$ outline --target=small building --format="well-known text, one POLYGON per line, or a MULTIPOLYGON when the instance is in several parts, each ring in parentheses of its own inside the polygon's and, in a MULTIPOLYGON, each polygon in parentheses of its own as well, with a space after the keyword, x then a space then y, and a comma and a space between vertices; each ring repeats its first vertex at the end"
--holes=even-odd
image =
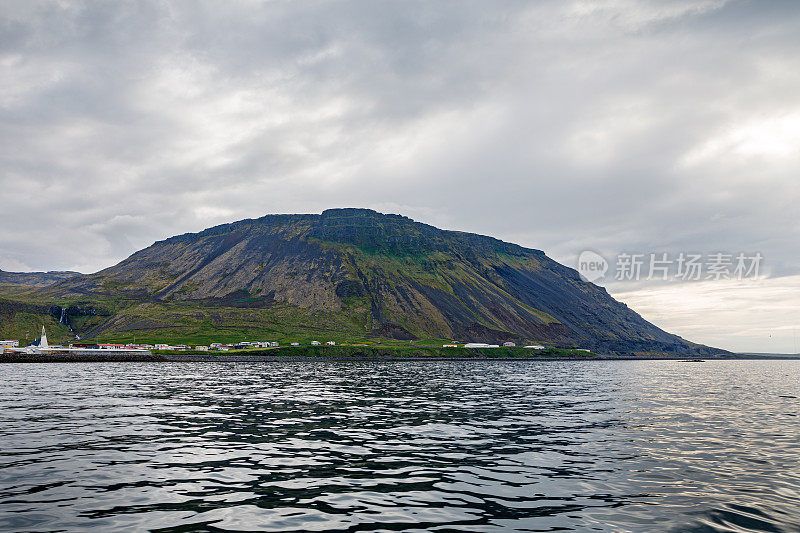
POLYGON ((298 346, 301 344, 298 342, 293 342, 292 341, 291 346, 298 346))
POLYGON ((198 351, 209 351, 209 346, 199 345, 200 346, 195 346, 195 350, 198 351))
POLYGON ((499 348, 499 345, 494 344, 480 343, 468 343, 463 346, 466 348, 499 348))
POLYGON ((523 347, 529 349, 534 349, 541 350, 545 349, 545 347, 541 345, 527 345, 523 347))
POLYGON ((335 341, 327 341, 326 344, 327 345, 331 346, 335 346, 335 341))
POLYGON ((231 349, 227 346, 221 346, 217 348, 219 349, 217 350, 221 351, 225 351, 226 352, 230 350, 231 349))
POLYGON ((513 342, 504 342, 503 345, 505 347, 516 347, 516 344, 513 342))
POLYGON ((0 342, 0 346, 11 347, 19 347, 19 341, 17 340, 3 340, 1 341, 0 342))
POLYGON ((442 347, 445 348, 456 348, 459 346, 456 344, 443 344, 442 347))
POLYGON ((0 354, 11 353, 13 353, 17 347, 13 346, 10 344, 0 344, 0 354))
POLYGON ((321 344, 320 342, 315 340, 316 341, 311 341, 311 345, 318 346, 321 344))
POLYGON ((269 345, 271 347, 279 347, 279 343, 277 342, 270 342, 269 345))

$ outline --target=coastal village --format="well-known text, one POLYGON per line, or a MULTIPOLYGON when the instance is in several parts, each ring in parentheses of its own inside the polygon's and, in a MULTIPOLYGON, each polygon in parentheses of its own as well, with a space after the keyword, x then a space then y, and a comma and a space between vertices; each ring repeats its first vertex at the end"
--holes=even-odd
MULTIPOLYGON (((49 345, 44 325, 40 338, 29 344, 21 346, 19 340, 0 340, 0 353, 42 353, 50 351, 75 351, 86 352, 103 351, 103 353, 115 352, 149 351, 157 350, 170 351, 223 352, 234 350, 247 350, 277 348, 282 346, 279 342, 269 341, 242 341, 234 343, 220 343, 216 342, 205 345, 169 344, 163 343, 150 344, 132 343, 72 343, 67 346, 49 345)), ((467 343, 463 344, 451 343, 442 345, 443 348, 500 348, 501 344, 475 343, 467 343)), ((307 345, 314 346, 336 346, 336 341, 330 340, 322 342, 314 339, 307 345)), ((525 345, 524 348, 540 350, 547 349, 544 345, 525 345)), ((515 342, 504 342, 502 347, 517 347, 515 342)), ((292 342, 287 346, 300 347, 302 343, 292 342)))

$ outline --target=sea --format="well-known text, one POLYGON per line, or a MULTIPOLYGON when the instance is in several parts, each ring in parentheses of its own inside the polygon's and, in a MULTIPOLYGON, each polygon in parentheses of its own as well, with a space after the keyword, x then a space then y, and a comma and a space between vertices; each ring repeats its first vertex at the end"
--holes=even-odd
POLYGON ((685 531, 708 532, 800 531, 800 360, 711 360, 696 362, 658 361, 467 361, 193 363, 65 363, 0 365, 0 531, 41 532, 102 531, 212 532, 235 531, 445 532, 558 531, 685 531))

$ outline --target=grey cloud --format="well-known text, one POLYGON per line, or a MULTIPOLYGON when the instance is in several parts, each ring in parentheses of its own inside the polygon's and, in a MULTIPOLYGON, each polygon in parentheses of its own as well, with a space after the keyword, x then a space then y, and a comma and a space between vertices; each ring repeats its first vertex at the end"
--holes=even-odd
POLYGON ((0 13, 0 185, 4 201, 21 208, 36 206, 36 214, 13 217, 0 227, 0 268, 99 270, 160 238, 232 220, 279 212, 317 212, 333 206, 360 206, 397 211, 432 224, 493 235, 543 250, 569 265, 587 247, 611 256, 621 251, 762 251, 774 276, 796 275, 800 267, 794 248, 799 236, 800 104, 800 9, 792 2, 708 2, 615 1, 601 2, 237 2, 5 3, 0 13))

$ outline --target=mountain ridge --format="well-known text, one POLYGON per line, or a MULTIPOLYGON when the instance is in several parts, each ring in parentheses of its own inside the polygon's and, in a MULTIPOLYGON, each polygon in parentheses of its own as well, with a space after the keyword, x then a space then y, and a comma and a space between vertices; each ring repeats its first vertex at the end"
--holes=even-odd
POLYGON ((47 286, 62 280, 81 275, 81 273, 72 271, 52 271, 30 272, 12 272, 0 270, 0 285, 15 285, 32 286, 47 286))

